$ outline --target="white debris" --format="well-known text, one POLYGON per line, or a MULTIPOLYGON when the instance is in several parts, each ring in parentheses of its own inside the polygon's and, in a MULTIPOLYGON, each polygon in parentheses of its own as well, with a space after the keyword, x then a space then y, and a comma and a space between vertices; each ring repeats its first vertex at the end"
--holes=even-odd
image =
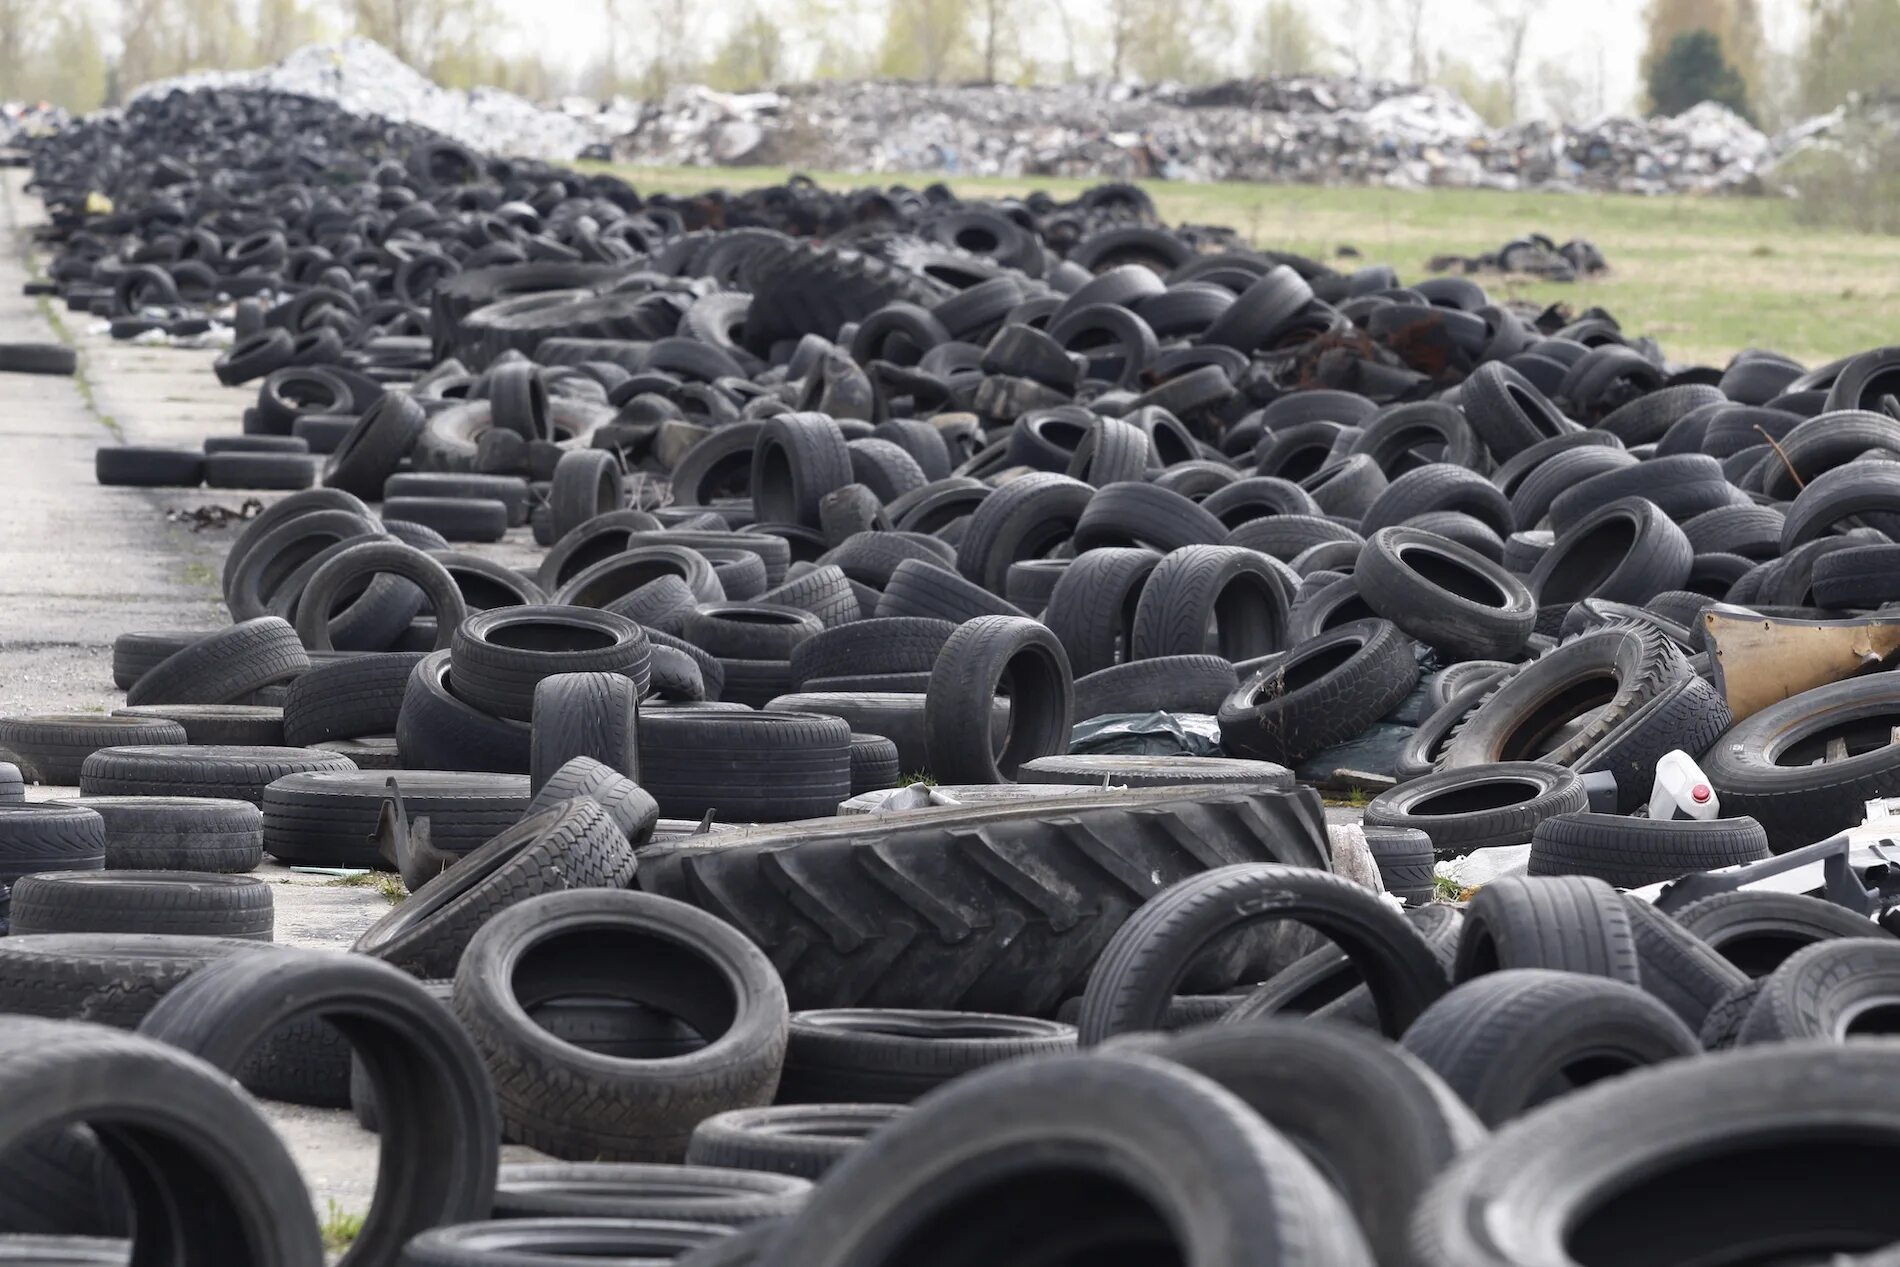
POLYGON ((374 41, 352 38, 337 44, 316 45, 297 50, 278 64, 253 71, 195 73, 142 86, 133 99, 204 87, 284 93, 333 101, 351 113, 428 127, 481 152, 568 161, 600 148, 634 124, 626 113, 594 107, 590 114, 568 107, 547 109, 514 94, 486 87, 464 92, 439 87, 374 41))

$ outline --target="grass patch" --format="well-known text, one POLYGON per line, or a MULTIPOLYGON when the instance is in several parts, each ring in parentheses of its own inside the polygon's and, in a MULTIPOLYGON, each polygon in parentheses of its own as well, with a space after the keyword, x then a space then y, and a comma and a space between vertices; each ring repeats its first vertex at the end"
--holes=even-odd
POLYGON ((1433 895, 1435 900, 1448 901, 1457 901, 1462 899, 1467 890, 1457 882, 1448 876, 1436 875, 1433 884, 1433 895))
POLYGON ((333 1199, 328 1199, 326 1215, 320 1226, 320 1230, 325 1250, 333 1253, 345 1251, 351 1247, 365 1225, 366 1218, 364 1214, 347 1211, 333 1199))
POLYGON ((327 882, 334 887, 374 888, 392 905, 402 902, 409 894, 400 876, 388 872, 373 871, 358 875, 338 877, 327 882))
MULTIPOLYGON (((1900 238, 1805 225, 1797 201, 1769 198, 1511 193, 1483 190, 1401 190, 1243 184, 1190 185, 1149 182, 1143 184, 1168 221, 1229 225, 1260 246, 1298 251, 1346 268, 1385 262, 1416 281, 1433 255, 1489 251, 1526 232, 1589 237, 1604 251, 1614 270, 1606 276, 1565 284, 1496 276, 1478 279, 1494 297, 1607 308, 1630 333, 1654 335, 1672 361, 1721 365, 1745 346, 1771 347, 1812 365, 1891 341, 1891 312, 1900 295, 1900 238), (1341 246, 1355 247, 1364 259, 1336 259, 1341 246)), ((759 168, 708 169, 622 166, 614 169, 642 192, 690 193, 716 186, 739 190, 782 182, 787 170, 759 168)), ((1094 182, 1047 178, 950 178, 946 181, 963 197, 1017 196, 1037 188, 1068 197, 1094 182)), ((945 178, 942 174, 880 175, 817 173, 813 178, 830 189, 899 182, 918 187, 945 178)))
POLYGON ((1323 802, 1327 807, 1338 808, 1363 809, 1377 793, 1355 785, 1348 785, 1336 795, 1326 797, 1323 802))
POLYGON ((219 581, 218 575, 209 565, 200 561, 192 561, 185 564, 182 570, 182 576, 186 584, 200 588, 217 588, 219 581))
POLYGON ((937 786, 938 782, 934 777, 925 772, 916 772, 904 776, 899 786, 907 787, 914 785, 921 785, 929 787, 937 786))

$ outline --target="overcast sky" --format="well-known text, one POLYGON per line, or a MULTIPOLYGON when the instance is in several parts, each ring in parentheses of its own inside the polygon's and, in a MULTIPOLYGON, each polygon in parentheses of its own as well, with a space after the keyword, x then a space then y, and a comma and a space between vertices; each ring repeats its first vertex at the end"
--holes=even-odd
MULTIPOLYGON (((1543 0, 1533 30, 1526 59, 1526 89, 1535 96, 1536 68, 1552 62, 1570 65, 1586 84, 1600 84, 1604 107, 1614 110, 1629 110, 1639 94, 1638 66, 1643 44, 1642 17, 1647 0, 1543 0)), ((565 66, 578 68, 601 55, 603 0, 500 0, 522 39, 565 66)), ((1493 73, 1498 61, 1496 10, 1484 0, 1428 0, 1436 46, 1493 73)), ((1365 34, 1364 15, 1378 0, 1303 0, 1308 13, 1329 38, 1344 45, 1365 34)), ((1763 6, 1771 44, 1789 42, 1799 34, 1801 0, 1764 0, 1763 6)), ((702 0, 692 6, 701 42, 713 41, 743 0, 702 0)), ((1023 0, 1030 12, 1065 2, 1074 22, 1098 21, 1102 6, 1094 0, 1023 0)), ((860 14, 861 38, 874 41, 883 0, 852 0, 860 14)), ((1403 75, 1403 39, 1394 30, 1384 36, 1394 75, 1403 75)), ((1058 26, 1050 15, 1046 30, 1032 33, 1031 47, 1055 48, 1058 26)), ((635 40, 645 0, 620 0, 635 40)), ((1250 21, 1261 0, 1230 0, 1245 21, 1250 21)), ((763 0, 766 13, 780 7, 778 0, 763 0)))

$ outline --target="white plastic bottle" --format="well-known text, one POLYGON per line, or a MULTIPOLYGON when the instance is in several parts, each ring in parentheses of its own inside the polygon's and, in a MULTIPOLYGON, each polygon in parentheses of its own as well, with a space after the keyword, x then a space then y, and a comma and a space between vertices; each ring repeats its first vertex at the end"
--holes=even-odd
POLYGON ((1683 750, 1673 750, 1659 759, 1649 805, 1649 817, 1661 820, 1684 818, 1707 820, 1720 817, 1720 802, 1707 777, 1694 760, 1683 750))

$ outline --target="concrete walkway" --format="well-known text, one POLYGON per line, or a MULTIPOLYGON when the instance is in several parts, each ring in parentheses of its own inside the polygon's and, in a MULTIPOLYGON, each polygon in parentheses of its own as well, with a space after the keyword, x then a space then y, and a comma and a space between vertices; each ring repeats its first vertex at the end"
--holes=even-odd
MULTIPOLYGON (((0 716, 45 712, 106 711, 125 703, 111 678, 111 643, 122 631, 211 629, 230 624, 217 581, 235 528, 197 533, 166 520, 167 512, 216 503, 237 510, 248 494, 223 490, 143 490, 98 485, 92 455, 101 444, 126 443, 199 448, 207 435, 237 433, 254 388, 224 389, 211 373, 212 351, 130 346, 89 331, 93 318, 22 295, 22 284, 36 273, 31 231, 44 217, 38 200, 22 192, 23 171, 0 171, 0 341, 69 341, 79 352, 80 373, 72 378, 0 374, 0 716)), ((320 1218, 367 1210, 374 1189, 378 1138, 358 1127, 351 1113, 260 1101, 302 1167, 320 1218)), ((278 942, 341 951, 390 906, 381 893, 267 864, 255 873, 274 885, 278 942)), ((70 798, 74 788, 33 787, 31 800, 70 798)))

